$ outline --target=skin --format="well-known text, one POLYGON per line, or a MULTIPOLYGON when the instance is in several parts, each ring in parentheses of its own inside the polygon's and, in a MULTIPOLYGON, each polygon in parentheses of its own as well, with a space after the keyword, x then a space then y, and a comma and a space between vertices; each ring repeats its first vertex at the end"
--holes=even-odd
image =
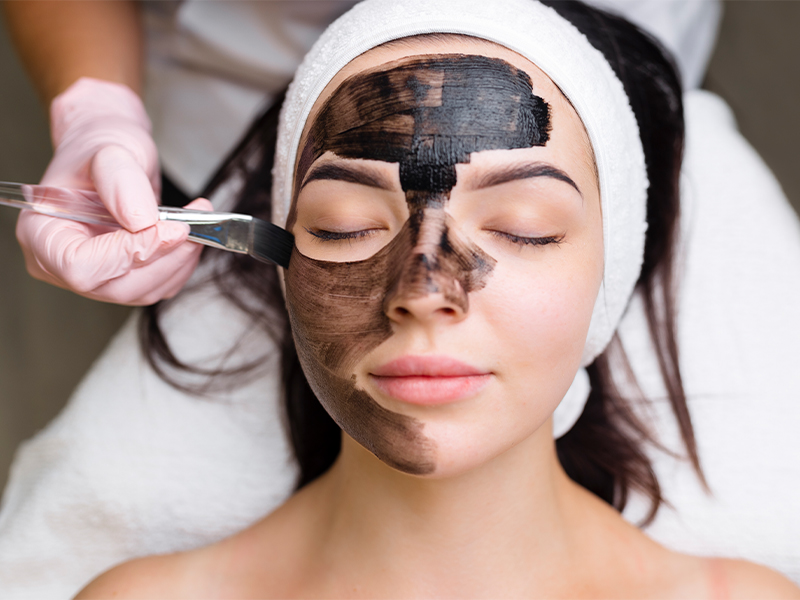
POLYGON ((137 2, 125 0, 110 2, 98 2, 94 0, 43 0, 32 2, 25 0, 8 0, 2 3, 5 18, 15 46, 45 106, 80 77, 89 77, 124 84, 136 92, 141 93, 143 73, 143 49, 141 23, 137 2))
MULTIPOLYGON (((800 597, 800 591, 776 573, 744 562, 689 557, 665 550, 623 519, 613 509, 567 478, 556 457, 549 416, 575 373, 602 271, 602 228, 597 186, 583 126, 559 91, 534 65, 504 48, 461 39, 379 47, 355 60, 338 75, 317 104, 317 109, 348 76, 412 55, 466 53, 497 57, 526 72, 552 111, 552 135, 544 146, 472 153, 469 163, 457 164, 457 181, 437 223, 496 260, 483 287, 466 292, 468 302, 456 302, 446 288, 390 294, 385 309, 391 332, 376 347, 354 353, 347 366, 357 385, 384 410, 419 422, 425 439, 435 445, 434 469, 425 473, 407 473, 384 461, 344 433, 341 456, 330 470, 256 525, 222 542, 200 550, 132 561, 103 575, 80 594, 79 598, 126 597, 180 598, 353 597, 697 598, 800 597), (447 354, 490 371, 489 382, 473 396, 438 407, 411 405, 386 396, 371 380, 371 372, 386 361, 409 354, 447 354), (568 174, 579 190, 553 177, 534 177, 488 186, 481 186, 520 162, 547 162, 568 174), (541 236, 560 236, 560 243, 521 246, 501 234, 513 226, 541 236)), ((374 176, 394 183, 385 189, 344 181, 311 182, 298 193, 294 228, 299 252, 311 260, 341 263, 370 259, 399 239, 410 213, 396 163, 370 161, 374 176), (343 244, 318 243, 308 229, 334 230, 344 221, 378 232, 343 244), (338 198, 332 213, 330 197, 338 198)), ((322 356, 311 344, 306 351, 322 356)), ((323 154, 316 161, 335 160, 323 154)))

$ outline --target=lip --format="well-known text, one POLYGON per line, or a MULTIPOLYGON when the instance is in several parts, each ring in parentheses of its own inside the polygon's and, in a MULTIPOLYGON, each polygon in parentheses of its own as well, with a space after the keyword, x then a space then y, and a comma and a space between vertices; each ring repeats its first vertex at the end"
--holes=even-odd
POLYGON ((449 403, 474 395, 487 385, 491 377, 491 373, 449 357, 437 356, 405 356, 374 369, 370 374, 372 380, 379 389, 390 396, 404 402, 422 405, 433 405, 449 403))

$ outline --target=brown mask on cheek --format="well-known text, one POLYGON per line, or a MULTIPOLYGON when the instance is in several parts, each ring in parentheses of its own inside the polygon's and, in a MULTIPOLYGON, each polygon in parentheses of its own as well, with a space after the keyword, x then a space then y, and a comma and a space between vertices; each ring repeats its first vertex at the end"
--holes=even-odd
POLYGON ((485 150, 526 148, 547 143, 549 128, 549 107, 533 92, 529 75, 500 59, 462 55, 439 55, 403 59, 348 78, 324 104, 310 131, 297 168, 292 209, 286 229, 293 227, 299 186, 313 162, 328 150, 340 157, 399 163, 400 180, 411 214, 399 233, 388 245, 364 261, 341 263, 314 260, 294 250, 286 277, 287 304, 299 357, 314 393, 343 430, 386 463, 409 474, 425 474, 435 471, 435 443, 423 435, 423 424, 416 419, 387 410, 356 386, 355 364, 393 334, 386 309, 394 299, 413 299, 437 292, 466 312, 469 306, 469 293, 484 287, 496 261, 470 241, 457 236, 444 209, 456 180, 456 164, 469 162, 471 153, 485 150))

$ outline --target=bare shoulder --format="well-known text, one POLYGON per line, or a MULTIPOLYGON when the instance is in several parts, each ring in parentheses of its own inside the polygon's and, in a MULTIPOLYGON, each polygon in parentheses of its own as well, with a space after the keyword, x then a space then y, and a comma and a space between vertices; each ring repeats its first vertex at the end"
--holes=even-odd
POLYGON ((753 598, 772 599, 800 599, 800 588, 787 578, 779 573, 767 567, 743 560, 725 559, 711 559, 707 561, 713 598, 749 599, 753 598))
POLYGON ((95 579, 76 596, 76 600, 117 598, 121 599, 132 598, 178 598, 189 597, 190 590, 184 588, 185 579, 182 575, 191 561, 185 554, 176 554, 172 555, 153 556, 132 560, 112 568, 95 579))
POLYGON ((638 547, 638 559, 632 557, 631 562, 636 565, 636 574, 641 577, 638 588, 633 589, 629 596, 663 598, 707 598, 711 600, 766 600, 791 599, 800 600, 800 588, 785 576, 767 567, 745 560, 699 557, 674 551, 666 548, 648 538, 648 542, 638 547))
MULTIPOLYGON (((300 552, 295 548, 303 523, 291 515, 293 502, 288 502, 273 513, 246 529, 208 546, 173 554, 152 556, 129 561, 111 569, 94 580, 77 595, 76 600, 93 599, 195 599, 203 597, 286 597, 297 577, 293 577, 300 552)), ((298 517, 307 517, 306 512, 298 517)))

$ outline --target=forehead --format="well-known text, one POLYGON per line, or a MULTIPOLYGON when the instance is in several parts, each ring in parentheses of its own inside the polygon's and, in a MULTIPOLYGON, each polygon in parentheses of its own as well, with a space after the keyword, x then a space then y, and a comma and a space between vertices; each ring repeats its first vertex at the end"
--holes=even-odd
MULTIPOLYGON (((317 99, 304 126, 295 164, 294 198, 305 173, 315 159, 310 142, 310 134, 318 123, 320 114, 334 94, 339 98, 342 84, 358 75, 392 68, 392 63, 414 60, 424 55, 428 56, 461 54, 475 56, 483 56, 506 62, 529 79, 533 94, 544 100, 549 108, 549 136, 545 147, 548 158, 558 163, 569 164, 586 176, 587 181, 596 183, 597 175, 592 144, 580 118, 570 102, 544 72, 529 60, 509 49, 489 41, 465 36, 446 35, 437 37, 424 36, 405 38, 375 48, 357 57, 336 74, 317 99)), ((376 156, 367 158, 383 160, 376 156)), ((380 96, 376 87, 376 99, 380 96)))
MULTIPOLYGON (((505 61, 480 55, 444 54, 409 57, 382 65, 350 77, 328 99, 318 115, 308 137, 313 156, 320 156, 327 150, 343 158, 363 158, 401 163, 401 178, 424 169, 469 162, 471 153, 496 149, 526 148, 547 143, 549 128, 549 109, 541 98, 532 93, 530 76, 505 61)), ((407 181, 404 189, 424 190, 428 187, 418 187, 427 177, 417 178, 418 182, 407 181)))
POLYGON ((331 80, 317 99, 305 125, 306 132, 316 117, 324 103, 345 80, 356 74, 372 70, 379 66, 402 59, 416 56, 438 54, 469 54, 501 59, 525 72, 531 78, 534 92, 549 103, 551 99, 563 99, 563 95, 547 76, 531 62, 513 51, 489 41, 463 36, 446 35, 434 38, 424 36, 401 39, 372 49, 351 61, 331 80))

